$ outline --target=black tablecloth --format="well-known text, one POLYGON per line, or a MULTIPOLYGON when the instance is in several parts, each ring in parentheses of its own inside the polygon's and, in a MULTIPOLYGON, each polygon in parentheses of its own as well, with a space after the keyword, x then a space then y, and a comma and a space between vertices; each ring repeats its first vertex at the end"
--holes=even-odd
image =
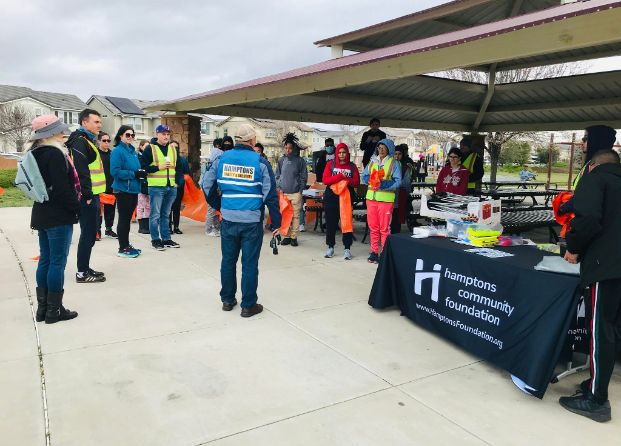
POLYGON ((470 352, 508 371, 532 387, 532 394, 542 399, 553 373, 571 321, 575 316, 578 297, 579 277, 537 271, 532 268, 547 254, 531 246, 496 248, 516 255, 493 259, 464 251, 473 248, 440 238, 414 239, 408 234, 389 235, 375 278, 368 303, 375 309, 397 305, 405 315, 418 324, 450 340, 470 352))

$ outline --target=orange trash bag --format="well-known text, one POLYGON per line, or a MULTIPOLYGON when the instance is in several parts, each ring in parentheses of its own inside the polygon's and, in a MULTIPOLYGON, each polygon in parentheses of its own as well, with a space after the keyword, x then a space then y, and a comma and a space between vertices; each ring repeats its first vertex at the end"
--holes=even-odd
POLYGON ((353 208, 351 202, 351 196, 349 192, 347 180, 341 180, 330 186, 331 190, 337 195, 339 196, 339 207, 342 233, 353 233, 353 208))
POLYGON ((205 222, 208 205, 207 204, 203 191, 196 186, 192 178, 186 174, 185 176, 184 195, 182 201, 185 206, 181 212, 182 216, 201 222, 205 222))
POLYGON ((560 215, 558 214, 560 206, 567 202, 573 196, 573 192, 560 192, 554 199, 552 205, 555 219, 562 227, 559 235, 564 238, 569 228, 570 221, 575 217, 575 213, 568 213, 560 215))
POLYGON ((380 186, 380 184, 384 177, 384 173, 383 169, 373 170, 372 172, 369 179, 368 186, 373 190, 378 190, 380 186))
POLYGON ((100 203, 103 205, 114 205, 116 201, 116 197, 112 194, 103 193, 99 194, 100 203))
POLYGON ((290 200, 281 192, 279 192, 279 197, 280 211, 282 216, 282 220, 280 230, 280 234, 284 235, 288 234, 289 230, 293 217, 293 208, 290 200))

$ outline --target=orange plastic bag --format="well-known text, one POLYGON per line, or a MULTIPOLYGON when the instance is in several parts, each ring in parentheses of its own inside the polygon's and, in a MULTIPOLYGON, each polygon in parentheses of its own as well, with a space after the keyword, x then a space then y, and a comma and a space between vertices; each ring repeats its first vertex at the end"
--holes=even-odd
POLYGON ((4 193, 5 192, 4 188, 0 187, 0 195, 1 197, 4 193))
POLYGON ((351 196, 348 189, 348 184, 347 180, 341 180, 330 186, 331 190, 337 195, 339 196, 339 206, 341 226, 342 233, 353 233, 353 208, 351 202, 351 196))
POLYGON ((185 206, 182 210, 180 215, 201 222, 205 222, 208 205, 207 204, 203 191, 196 186, 193 180, 189 175, 185 175, 184 195, 182 201, 185 206))
POLYGON ((560 206, 567 202, 574 194, 571 192, 560 192, 554 199, 552 205, 555 219, 562 227, 560 233, 559 232, 560 237, 564 238, 569 228, 570 221, 574 218, 575 214, 573 213, 568 213, 560 215, 558 214, 560 206))
POLYGON ((293 216, 293 208, 290 200, 286 197, 284 193, 279 192, 279 197, 280 211, 282 216, 282 220, 280 229, 280 233, 284 235, 288 234, 290 226, 292 222, 293 216))
POLYGON ((103 205, 114 205, 116 201, 116 197, 112 194, 103 193, 99 194, 100 203, 103 205))
POLYGON ((383 179, 385 174, 383 168, 382 169, 374 170, 371 174, 369 180, 368 186, 373 190, 379 190, 381 182, 383 179))

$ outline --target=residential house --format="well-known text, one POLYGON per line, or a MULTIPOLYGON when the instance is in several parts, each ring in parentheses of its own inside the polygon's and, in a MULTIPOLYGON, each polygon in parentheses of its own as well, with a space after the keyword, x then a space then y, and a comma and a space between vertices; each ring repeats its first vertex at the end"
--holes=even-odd
POLYGON ((0 118, 5 122, 0 122, 0 152, 6 152, 21 151, 30 134, 30 123, 35 117, 46 114, 56 114, 73 129, 78 128, 78 113, 88 106, 76 96, 71 94, 57 93, 33 90, 27 87, 0 85, 0 107, 3 112, 0 118), (17 118, 7 117, 7 113, 17 118))
POLYGON ((265 148, 265 155, 272 161, 277 160, 282 153, 282 140, 285 134, 292 131, 299 139, 302 150, 311 149, 313 142, 314 129, 302 123, 287 121, 283 121, 236 117, 230 117, 216 124, 215 137, 221 137, 229 135, 233 138, 238 127, 243 124, 248 124, 253 127, 257 135, 257 141, 263 144, 265 148))
MULTIPOLYGON (((386 127, 381 127, 380 129, 385 132, 388 138, 394 141, 395 145, 406 144, 408 145, 410 156, 416 152, 423 152, 423 141, 418 135, 418 131, 411 129, 402 129, 386 127)), ((358 149, 363 133, 370 129, 366 127, 357 132, 355 135, 357 144, 356 149, 358 149)))
POLYGON ((151 139, 154 135, 155 128, 160 124, 163 112, 145 113, 142 109, 156 101, 149 101, 109 96, 93 95, 87 101, 88 107, 98 111, 102 117, 102 130, 114 137, 118 129, 122 125, 128 125, 134 128, 136 135, 136 142, 145 139, 151 139))
MULTIPOLYGON (((325 145, 325 139, 332 138, 337 146, 340 143, 344 143, 350 146, 352 146, 352 143, 357 145, 355 132, 346 130, 326 130, 314 128, 312 147, 312 151, 318 151, 323 149, 325 145)), ((349 149, 353 149, 356 147, 351 147, 349 149)))

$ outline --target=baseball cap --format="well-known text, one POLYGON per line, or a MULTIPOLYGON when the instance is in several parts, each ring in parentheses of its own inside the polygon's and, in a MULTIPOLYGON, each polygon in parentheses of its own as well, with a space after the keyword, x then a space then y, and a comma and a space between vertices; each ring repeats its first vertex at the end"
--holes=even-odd
POLYGON ((236 141, 247 142, 253 139, 256 135, 256 134, 252 126, 248 124, 241 124, 238 128, 235 134, 236 141))
POLYGON ((168 125, 161 124, 157 126, 155 130, 155 133, 162 133, 166 132, 171 133, 171 131, 168 125))

